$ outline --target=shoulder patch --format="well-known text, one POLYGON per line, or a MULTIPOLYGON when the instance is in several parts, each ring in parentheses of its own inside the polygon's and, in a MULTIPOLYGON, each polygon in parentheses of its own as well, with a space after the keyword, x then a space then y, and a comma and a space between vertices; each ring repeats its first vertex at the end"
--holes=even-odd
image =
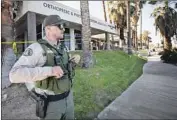
POLYGON ((24 51, 23 56, 32 56, 33 52, 34 51, 30 48, 28 48, 24 51))

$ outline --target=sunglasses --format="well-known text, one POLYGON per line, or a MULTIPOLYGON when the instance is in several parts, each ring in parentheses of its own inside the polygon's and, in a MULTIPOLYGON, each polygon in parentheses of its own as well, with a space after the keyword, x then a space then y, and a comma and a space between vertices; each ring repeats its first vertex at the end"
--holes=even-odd
POLYGON ((65 31, 65 25, 64 24, 60 24, 56 26, 60 29, 60 30, 65 31))

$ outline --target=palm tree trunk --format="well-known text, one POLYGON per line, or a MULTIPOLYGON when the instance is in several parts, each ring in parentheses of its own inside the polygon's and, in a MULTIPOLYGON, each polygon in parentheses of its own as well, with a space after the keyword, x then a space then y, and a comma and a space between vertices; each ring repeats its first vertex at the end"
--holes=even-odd
MULTIPOLYGON (((2 41, 5 42, 13 42, 13 22, 12 9, 13 5, 12 7, 12 1, 10 0, 3 0, 1 5, 2 9, 0 10, 2 10, 1 14, 2 20, 1 18, 2 22, 1 24, 2 28, 2 34, 1 32, 2 37, 2 41)), ((2 49, 3 47, 1 54, 2 52, 2 59, 1 57, 2 63, 1 62, 2 68, 2 88, 4 88, 10 86, 11 84, 9 80, 9 73, 14 63, 15 63, 16 57, 12 48, 12 44, 8 44, 4 43, 2 45, 2 49)))
POLYGON ((128 54, 132 54, 131 48, 132 44, 131 46, 130 32, 131 31, 130 28, 130 2, 131 1, 127 0, 127 34, 128 48, 128 54))
POLYGON ((143 45, 142 40, 142 8, 140 11, 140 49, 142 49, 142 43, 143 45))
MULTIPOLYGON (((165 37, 164 42, 164 51, 166 52, 167 51, 171 51, 172 48, 171 37, 168 36, 168 32, 166 28, 165 29, 165 35, 164 39, 165 37)), ((165 1, 164 2, 166 7, 169 7, 169 1, 167 0, 165 1)))
POLYGON ((136 23, 135 30, 135 49, 138 50, 138 46, 137 33, 137 25, 136 23))
MULTIPOLYGON (((108 33, 105 33, 106 44, 105 46, 106 48, 104 49, 109 50, 110 50, 110 38, 108 33)), ((102 1, 103 3, 103 8, 105 21, 107 22, 107 18, 105 6, 105 1, 104 0, 102 1)))
POLYGON ((172 47, 172 45, 170 37, 163 37, 165 38, 164 41, 164 51, 171 51, 172 47))
MULTIPOLYGON (((137 24, 138 20, 135 25, 135 49, 138 50, 138 45, 137 32, 137 24)), ((138 8, 139 2, 137 0, 136 5, 136 13, 135 11, 137 17, 138 15, 138 8)))
POLYGON ((126 44, 124 37, 124 28, 118 28, 120 29, 117 28, 118 31, 119 29, 120 34, 119 47, 121 49, 124 47, 122 46, 126 44))
POLYGON ((111 50, 110 45, 111 44, 110 41, 110 34, 106 33, 105 34, 106 43, 105 48, 107 50, 111 50))
POLYGON ((105 6, 105 1, 104 0, 102 1, 103 5, 103 8, 105 21, 107 22, 107 19, 105 6))
POLYGON ((90 50, 90 45, 89 45, 91 41, 91 36, 90 21, 89 6, 88 0, 83 1, 81 0, 80 3, 81 14, 82 28, 82 40, 83 56, 83 63, 82 67, 85 68, 89 68, 92 62, 92 52, 90 50))
POLYGON ((136 43, 135 38, 135 33, 136 35, 135 30, 133 30, 132 33, 132 41, 133 43, 132 44, 135 49, 135 41, 136 43))

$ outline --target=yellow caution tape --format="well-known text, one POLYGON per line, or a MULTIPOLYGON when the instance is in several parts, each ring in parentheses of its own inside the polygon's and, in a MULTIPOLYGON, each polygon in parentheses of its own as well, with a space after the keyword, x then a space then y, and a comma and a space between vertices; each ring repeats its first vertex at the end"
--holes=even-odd
POLYGON ((15 54, 17 54, 17 47, 16 42, 13 42, 13 43, 12 47, 15 54))
MULTIPOLYGON (((37 41, 15 41, 9 42, 11 41, 7 42, 9 41, 5 42, 0 42, 2 44, 12 44, 12 46, 13 50, 16 55, 18 54, 17 45, 18 44, 31 43, 35 43, 37 41)), ((67 40, 63 40, 66 41, 67 41, 67 40)), ((67 39, 69 40, 71 39, 67 39)), ((61 41, 63 41, 62 39, 61 41)))
POLYGON ((11 42, 1 42, 1 44, 11 44, 16 43, 17 44, 30 43, 35 43, 37 41, 24 41, 26 42, 22 41, 14 41, 16 42, 13 41, 11 42))
MULTIPOLYGON (((20 44, 29 43, 35 43, 37 41, 15 41, 16 44, 20 44)), ((15 42, 13 41, 11 42, 9 41, 5 42, 0 42, 2 44, 13 44, 15 42)), ((60 40, 63 41, 70 41, 70 39, 66 39, 64 40, 60 40)), ((74 39, 77 40, 82 40, 80 39, 74 39)))

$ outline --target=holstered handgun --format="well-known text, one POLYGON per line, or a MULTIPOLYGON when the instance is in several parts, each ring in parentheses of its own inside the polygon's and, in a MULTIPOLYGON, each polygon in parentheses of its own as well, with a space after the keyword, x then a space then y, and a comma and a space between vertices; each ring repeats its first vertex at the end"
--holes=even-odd
POLYGON ((30 93, 31 97, 36 101, 36 116, 40 118, 45 118, 47 110, 48 103, 49 103, 47 95, 43 95, 37 94, 33 89, 30 93))

